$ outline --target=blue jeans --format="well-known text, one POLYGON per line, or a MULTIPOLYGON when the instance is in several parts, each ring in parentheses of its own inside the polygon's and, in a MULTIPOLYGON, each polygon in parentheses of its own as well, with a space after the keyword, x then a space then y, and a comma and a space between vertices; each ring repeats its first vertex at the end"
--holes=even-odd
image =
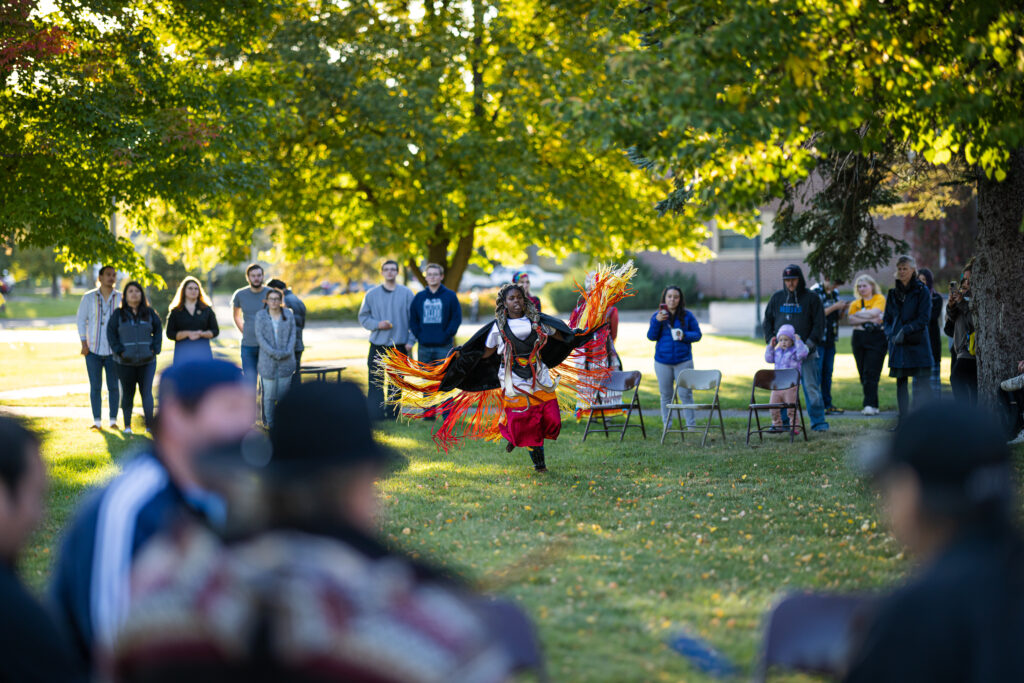
MULTIPOLYGON (((443 346, 427 346, 419 344, 417 350, 417 360, 422 363, 444 360, 453 347, 451 344, 443 346)), ((448 411, 442 411, 442 420, 447 418, 448 411)), ((424 418, 429 421, 434 419, 434 417, 424 418)))
MULTIPOLYGON (((803 360, 801 371, 801 380, 804 393, 807 415, 811 422, 811 428, 815 431, 829 431, 829 425, 825 419, 824 404, 822 397, 819 358, 817 349, 803 360)), ((783 412, 783 423, 788 425, 788 422, 783 412)))
POLYGON ((821 392, 824 407, 827 409, 833 406, 831 392, 832 379, 836 350, 835 342, 831 344, 824 344, 818 347, 819 369, 821 392))
POLYGON ((101 420, 102 392, 102 372, 106 370, 106 381, 108 393, 109 415, 111 423, 116 421, 120 394, 116 365, 112 355, 100 356, 90 351, 85 358, 90 387, 90 399, 93 417, 95 421, 101 420))
POLYGON ((252 388, 256 391, 258 374, 257 369, 260 348, 258 346, 251 346, 241 345, 241 362, 243 375, 246 381, 251 383, 252 388))

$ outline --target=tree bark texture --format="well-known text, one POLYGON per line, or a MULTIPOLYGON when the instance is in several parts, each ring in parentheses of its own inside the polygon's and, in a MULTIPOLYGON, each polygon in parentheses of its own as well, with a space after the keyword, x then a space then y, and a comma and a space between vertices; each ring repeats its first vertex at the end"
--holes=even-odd
POLYGON ((1002 183, 979 174, 978 186, 979 228, 975 263, 972 272, 972 287, 978 311, 977 350, 979 403, 984 406, 995 407, 999 405, 999 382, 1016 374, 1017 361, 1024 359, 1024 232, 1021 225, 1024 220, 1024 148, 1019 148, 1011 154, 1007 178, 1002 183))

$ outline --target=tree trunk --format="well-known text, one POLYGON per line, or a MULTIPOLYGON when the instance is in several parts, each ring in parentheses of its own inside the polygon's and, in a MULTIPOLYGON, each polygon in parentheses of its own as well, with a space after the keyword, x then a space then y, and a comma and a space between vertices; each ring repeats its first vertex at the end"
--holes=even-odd
POLYGON ((51 276, 51 297, 56 299, 61 297, 61 275, 55 272, 51 276))
POLYGON ((995 407, 999 405, 999 382, 1016 374, 1017 361, 1024 359, 1024 305, 1020 299, 1024 288, 1024 183, 1024 147, 1011 153, 1007 178, 1001 183, 979 174, 978 187, 979 227, 976 258, 972 272, 972 289, 977 300, 978 314, 977 346, 979 403, 984 406, 995 407))
POLYGON ((455 251, 451 259, 450 265, 446 272, 444 281, 446 286, 454 291, 458 291, 459 284, 464 273, 469 264, 469 260, 472 255, 475 237, 475 225, 471 225, 466 233, 460 238, 455 251))

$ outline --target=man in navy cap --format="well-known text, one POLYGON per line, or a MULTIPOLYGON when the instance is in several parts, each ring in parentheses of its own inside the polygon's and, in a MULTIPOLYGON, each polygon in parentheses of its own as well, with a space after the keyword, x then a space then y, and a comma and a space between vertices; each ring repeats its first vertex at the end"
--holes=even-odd
POLYGON ((914 578, 881 602, 845 680, 852 682, 920 681, 997 683, 1024 680, 1024 545, 1015 526, 1015 487, 1010 455, 1000 428, 990 416, 970 406, 935 403, 907 416, 885 448, 875 450, 865 464, 878 482, 892 531, 921 565, 914 578))
POLYGON ((159 391, 159 410, 154 428, 154 439, 124 467, 123 472, 82 506, 67 533, 53 578, 52 595, 57 611, 81 656, 90 663, 98 649, 108 650, 128 608, 130 571, 137 553, 153 535, 166 528, 185 510, 217 523, 224 515, 224 503, 201 487, 193 466, 197 454, 218 443, 238 440, 251 429, 256 417, 253 391, 236 365, 220 360, 196 360, 172 366, 162 373, 159 391))

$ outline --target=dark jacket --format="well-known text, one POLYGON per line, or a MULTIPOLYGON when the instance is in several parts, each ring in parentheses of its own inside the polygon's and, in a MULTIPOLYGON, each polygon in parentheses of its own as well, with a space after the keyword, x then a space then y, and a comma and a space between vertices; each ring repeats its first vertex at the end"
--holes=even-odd
POLYGON ((416 294, 411 304, 409 322, 411 332, 422 346, 451 346, 462 321, 461 307, 456 294, 441 284, 436 292, 432 292, 429 288, 425 288, 416 294))
MULTIPOLYGON (((824 334, 820 342, 826 346, 834 346, 838 337, 840 317, 842 312, 839 310, 825 316, 824 334)), ((838 292, 834 289, 830 292, 826 292, 823 285, 819 283, 810 289, 817 295, 821 301, 824 309, 838 302, 839 300, 838 292)))
POLYGON ((763 329, 766 343, 770 343, 771 338, 775 336, 779 328, 785 324, 793 325, 795 332, 801 337, 808 349, 809 354, 814 353, 818 344, 824 336, 825 317, 821 299, 813 292, 807 288, 805 279, 800 268, 795 266, 789 266, 798 272, 798 286, 793 293, 784 288, 772 295, 765 310, 763 322, 763 329))
POLYGON ((899 281, 888 291, 883 319, 883 326, 888 342, 890 368, 932 368, 932 359, 930 342, 927 336, 927 330, 931 312, 931 299, 930 292, 924 284, 919 281, 915 274, 907 288, 899 281))
POLYGON ((286 289, 284 295, 284 305, 291 310, 295 325, 295 351, 300 352, 304 350, 303 337, 303 331, 306 319, 306 307, 299 297, 293 293, 292 289, 286 289))
POLYGON ((931 311, 928 329, 928 335, 930 346, 932 352, 933 364, 939 363, 941 358, 941 339, 940 334, 939 321, 942 315, 942 310, 944 303, 942 296, 936 292, 931 291, 931 311))
POLYGON ((111 634, 120 623, 120 609, 127 605, 130 587, 126 582, 101 580, 129 567, 142 547, 157 533, 169 527, 180 511, 187 509, 186 498, 169 476, 162 463, 152 453, 141 453, 128 463, 120 475, 80 506, 73 521, 66 527, 58 559, 53 571, 50 595, 55 615, 69 637, 73 648, 83 660, 90 662, 101 633, 111 634))
POLYGON ((656 342, 654 358, 656 362, 672 365, 692 360, 692 351, 691 344, 701 340, 702 334, 698 322, 692 312, 688 310, 684 310, 682 319, 677 317, 664 321, 657 321, 657 313, 652 315, 647 336, 649 340, 656 342), (683 329, 683 338, 680 342, 672 338, 672 329, 683 329))
POLYGON ((972 305, 971 298, 962 299, 952 306, 947 306, 947 314, 944 329, 945 334, 953 340, 953 352, 957 357, 970 355, 969 350, 970 335, 975 331, 974 318, 975 310, 972 305))
POLYGON ((169 340, 174 341, 179 331, 211 331, 215 339, 219 334, 219 327, 216 317, 212 308, 197 304, 195 315, 190 314, 184 306, 169 311, 166 326, 166 335, 169 340))
POLYGON ((0 632, 0 680, 28 683, 43 683, 85 680, 84 670, 65 636, 41 605, 31 595, 7 564, 0 562, 0 632))
POLYGON ((935 683, 1007 683, 1024 680, 1024 559, 1024 548, 1014 535, 990 532, 966 533, 943 552, 915 579, 882 602, 845 679, 849 683, 880 683, 912 681, 935 683))
POLYGON ((159 315, 150 307, 136 315, 126 308, 119 308, 113 312, 108 323, 107 331, 109 343, 116 362, 123 365, 142 366, 155 361, 156 355, 160 353, 162 345, 162 327, 159 315))

